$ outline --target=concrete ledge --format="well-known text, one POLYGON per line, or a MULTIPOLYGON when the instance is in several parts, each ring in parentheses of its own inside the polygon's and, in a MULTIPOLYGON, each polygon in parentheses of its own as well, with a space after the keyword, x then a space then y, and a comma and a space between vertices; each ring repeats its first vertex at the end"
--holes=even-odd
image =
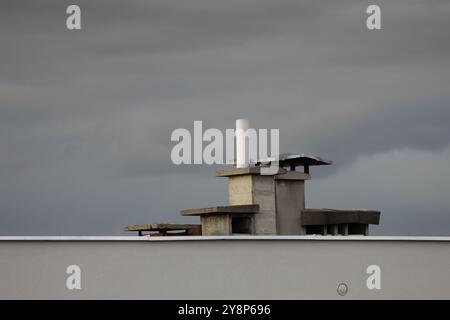
MULTIPOLYGON (((230 168, 222 170, 217 171, 216 173, 216 177, 227 177, 245 175, 260 175, 261 173, 261 167, 257 166, 259 167, 236 168, 230 168)), ((287 170, 282 168, 279 168, 278 172, 275 174, 282 174, 287 172, 287 170)))
POLYGON ((167 231, 171 230, 176 231, 181 230, 196 229, 201 227, 201 225, 197 224, 186 224, 166 223, 150 223, 152 224, 132 225, 124 227, 124 231, 156 231, 167 230, 167 231))
POLYGON ((194 216, 209 215, 214 214, 212 215, 223 214, 253 214, 259 212, 259 205, 255 205, 251 204, 252 205, 241 205, 221 206, 202 208, 182 210, 180 213, 184 216, 194 216))
POLYGON ((380 218, 380 212, 378 211, 362 209, 303 209, 301 217, 301 223, 303 226, 314 225, 346 224, 350 224, 354 223, 359 224, 371 224, 378 225, 380 218))
POLYGON ((311 178, 311 176, 309 174, 301 172, 293 171, 287 171, 286 173, 282 173, 275 176, 275 180, 301 180, 299 181, 310 180, 311 178))

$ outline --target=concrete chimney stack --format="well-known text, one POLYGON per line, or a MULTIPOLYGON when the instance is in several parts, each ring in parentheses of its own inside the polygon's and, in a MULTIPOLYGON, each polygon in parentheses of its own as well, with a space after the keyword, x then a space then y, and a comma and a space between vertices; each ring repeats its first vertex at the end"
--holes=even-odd
POLYGON ((235 133, 236 141, 236 167, 224 169, 216 172, 216 177, 228 177, 228 188, 229 194, 228 205, 184 210, 180 213, 185 216, 199 216, 201 220, 202 235, 231 235, 236 234, 259 235, 297 235, 314 234, 331 235, 368 234, 368 224, 379 224, 380 211, 360 209, 305 209, 305 182, 311 178, 309 172, 310 166, 330 165, 332 162, 314 156, 285 154, 278 157, 276 170, 272 170, 268 173, 265 169, 272 166, 272 159, 257 159, 254 163, 250 156, 250 151, 254 152, 251 145, 250 125, 248 119, 237 119, 235 133), (296 171, 297 167, 303 167, 303 172, 296 171))

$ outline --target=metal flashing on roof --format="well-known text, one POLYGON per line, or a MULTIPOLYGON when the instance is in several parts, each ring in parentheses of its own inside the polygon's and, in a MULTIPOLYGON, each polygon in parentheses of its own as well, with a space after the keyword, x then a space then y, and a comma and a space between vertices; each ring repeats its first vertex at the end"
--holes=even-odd
POLYGON ((310 241, 314 240, 325 241, 411 241, 409 242, 421 241, 450 242, 450 237, 446 236, 356 236, 332 236, 310 235, 280 236, 254 236, 234 235, 232 236, 190 236, 168 237, 156 237, 144 236, 140 237, 134 236, 68 236, 64 237, 58 236, 4 236, 0 237, 0 242, 9 241, 84 241, 103 241, 112 242, 129 241, 133 242, 176 241, 220 241, 224 240, 235 241, 243 240, 252 241, 310 241))
MULTIPOLYGON (((304 154, 299 155, 299 154, 294 155, 290 154, 281 154, 278 158, 278 163, 280 167, 290 167, 291 170, 295 170, 295 168, 299 166, 304 166, 304 173, 309 173, 309 166, 316 166, 331 165, 333 162, 330 160, 326 160, 317 156, 306 155, 304 154)), ((255 164, 258 166, 267 165, 272 162, 277 161, 276 159, 265 159, 260 161, 255 164)))

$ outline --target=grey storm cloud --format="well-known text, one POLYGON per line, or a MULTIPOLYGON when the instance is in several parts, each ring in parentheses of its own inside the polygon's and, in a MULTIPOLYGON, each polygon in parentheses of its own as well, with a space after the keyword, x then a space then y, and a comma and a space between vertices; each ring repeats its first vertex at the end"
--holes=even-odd
POLYGON ((450 234, 450 202, 443 192, 450 189, 450 174, 444 165, 449 162, 450 124, 450 3, 446 1, 377 1, 382 11, 382 31, 368 31, 365 25, 367 1, 220 0, 76 1, 82 10, 82 31, 69 31, 65 28, 66 8, 72 1, 4 1, 0 1, 0 235, 104 235, 119 234, 125 224, 177 220, 179 209, 226 202, 226 183, 215 178, 210 166, 176 166, 170 163, 171 131, 177 128, 192 128, 194 120, 203 120, 205 127, 232 128, 236 118, 247 117, 257 128, 280 128, 281 151, 317 154, 335 161, 335 166, 313 169, 314 180, 308 184, 308 206, 365 206, 382 210, 382 225, 374 230, 380 234, 450 234), (414 180, 418 188, 410 188, 414 180))

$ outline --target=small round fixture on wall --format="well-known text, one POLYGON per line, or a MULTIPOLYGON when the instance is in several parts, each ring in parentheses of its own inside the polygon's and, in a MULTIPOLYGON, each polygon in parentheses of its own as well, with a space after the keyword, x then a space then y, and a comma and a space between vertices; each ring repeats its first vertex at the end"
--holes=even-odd
POLYGON ((348 288, 347 284, 343 283, 340 283, 337 288, 337 293, 341 296, 345 296, 348 292, 348 288))

